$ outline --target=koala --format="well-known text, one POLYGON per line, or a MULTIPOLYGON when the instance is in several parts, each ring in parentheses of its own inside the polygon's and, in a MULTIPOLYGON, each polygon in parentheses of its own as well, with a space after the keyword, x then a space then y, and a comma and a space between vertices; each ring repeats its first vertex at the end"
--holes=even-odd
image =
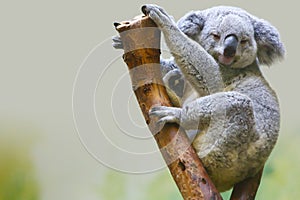
MULTIPOLYGON (((258 66, 263 65, 270 65, 284 58, 285 49, 278 32, 269 22, 258 18, 239 8, 223 6, 215 7, 200 11, 192 11, 183 16, 176 24, 171 16, 162 8, 156 5, 147 4, 142 7, 142 11, 154 21, 162 32, 172 56, 170 59, 161 59, 161 69, 164 82, 171 100, 177 107, 154 106, 148 114, 159 118, 156 126, 161 126, 165 123, 177 123, 186 130, 188 134, 197 132, 195 137, 191 137, 191 142, 214 184, 220 192, 228 190, 241 181, 254 176, 262 169, 272 150, 277 140, 280 126, 280 112, 277 96, 264 77, 258 66)), ((122 45, 118 39, 114 38, 114 46, 119 49, 122 45)))

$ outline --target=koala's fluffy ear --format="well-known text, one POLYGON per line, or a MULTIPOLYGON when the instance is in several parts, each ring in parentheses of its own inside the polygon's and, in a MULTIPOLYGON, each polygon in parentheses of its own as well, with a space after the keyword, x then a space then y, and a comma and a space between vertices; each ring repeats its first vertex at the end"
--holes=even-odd
POLYGON ((205 18, 204 14, 200 11, 192 11, 188 13, 179 20, 177 24, 180 30, 188 36, 192 38, 200 33, 200 32, 203 28, 205 22, 205 18))
POLYGON ((283 44, 280 39, 279 33, 275 27, 274 27, 268 22, 264 20, 256 18, 253 18, 253 25, 254 29, 255 39, 257 43, 257 50, 258 48, 257 55, 258 59, 261 64, 264 64, 269 66, 275 62, 275 61, 283 59, 283 58, 285 54, 285 49, 283 44))

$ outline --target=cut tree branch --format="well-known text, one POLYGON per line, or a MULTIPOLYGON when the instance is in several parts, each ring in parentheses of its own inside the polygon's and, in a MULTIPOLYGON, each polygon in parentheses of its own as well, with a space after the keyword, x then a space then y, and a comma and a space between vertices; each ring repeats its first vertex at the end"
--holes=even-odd
POLYGON ((263 169, 261 169, 254 177, 248 178, 241 182, 235 185, 233 190, 232 193, 230 200, 254 200, 260 183, 263 171, 263 169))
POLYGON ((124 52, 123 58, 127 65, 129 70, 134 91, 146 122, 149 126, 165 161, 184 199, 189 200, 221 200, 222 198, 209 177, 198 156, 192 146, 184 130, 180 128, 178 124, 172 123, 168 123, 157 133, 151 127, 155 123, 152 118, 150 119, 148 113, 152 106, 172 106, 165 88, 162 81, 160 69, 160 32, 155 23, 148 16, 141 16, 133 20, 114 24, 120 35, 125 53, 124 52))

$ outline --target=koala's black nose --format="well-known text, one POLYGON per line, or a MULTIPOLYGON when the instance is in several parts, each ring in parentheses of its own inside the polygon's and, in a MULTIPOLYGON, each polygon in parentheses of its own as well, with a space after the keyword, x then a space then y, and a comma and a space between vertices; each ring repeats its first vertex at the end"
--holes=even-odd
POLYGON ((225 38, 224 45, 224 51, 223 55, 226 57, 233 57, 235 56, 238 43, 238 40, 236 36, 234 35, 229 35, 225 38))

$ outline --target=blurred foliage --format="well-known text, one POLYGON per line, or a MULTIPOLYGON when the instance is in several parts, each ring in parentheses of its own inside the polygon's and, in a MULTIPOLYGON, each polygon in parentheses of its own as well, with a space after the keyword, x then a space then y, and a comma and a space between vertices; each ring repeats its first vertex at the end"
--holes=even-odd
MULTIPOLYGON (((285 135, 281 135, 275 149, 272 154, 265 167, 263 176, 260 187, 258 191, 256 199, 259 200, 286 200, 297 199, 300 193, 298 189, 300 185, 297 180, 300 180, 300 158, 298 155, 298 147, 300 139, 300 135, 294 134, 287 134, 285 135)), ((167 169, 154 175, 154 178, 147 181, 145 188, 141 187, 137 182, 133 188, 144 194, 143 199, 149 200, 152 199, 175 200, 180 200, 182 198, 172 178, 167 169)), ((124 178, 124 175, 116 172, 109 171, 102 186, 101 193, 101 199, 107 200, 122 199, 129 199, 127 193, 131 192, 132 188, 128 187, 128 180, 131 176, 124 178)), ((230 198, 231 191, 229 191, 221 194, 225 200, 230 198)))
POLYGON ((175 182, 173 180, 171 176, 171 173, 170 175, 166 169, 166 172, 161 174, 161 175, 156 178, 149 183, 149 186, 146 192, 146 194, 147 194, 145 199, 150 200, 155 199, 174 200, 181 200, 182 198, 178 190, 174 190, 174 188, 176 188, 175 182))
POLYGON ((299 184, 300 176, 300 158, 298 153, 298 149, 300 140, 300 136, 296 130, 293 134, 283 133, 280 137, 277 145, 268 162, 264 171, 264 174, 259 191, 258 192, 257 199, 276 200, 284 200, 299 199, 300 192, 299 190, 300 182, 299 184))
POLYGON ((30 153, 32 142, 32 135, 29 134, 23 135, 24 130, 20 130, 13 128, 6 129, 2 127, 0 131, 0 200, 38 200, 38 186, 34 172, 33 164, 31 160, 30 153))
POLYGON ((116 200, 123 199, 126 192, 126 180, 124 176, 124 175, 118 173, 113 171, 109 171, 105 176, 104 179, 104 183, 100 189, 101 199, 104 198, 102 199, 116 200))
MULTIPOLYGON (((7 129, 1 127, 0 132, 0 200, 38 200, 40 196, 38 183, 35 174, 35 169, 32 160, 32 148, 35 142, 33 138, 32 134, 26 134, 24 129, 11 128, 7 129)), ((300 185, 297 180, 300 180, 300 158, 298 155, 298 147, 300 139, 300 135, 296 135, 296 131, 290 131, 290 134, 281 134, 277 145, 265 167, 262 181, 257 196, 256 200, 284 200, 297 199, 300 193, 298 189, 300 185)), ((109 169, 101 178, 101 185, 97 187, 97 192, 100 200, 132 200, 137 199, 148 200, 152 199, 175 200, 180 200, 182 198, 168 170, 166 169, 155 173, 139 175, 123 174, 109 169)), ((224 200, 229 199, 230 195, 230 191, 222 194, 224 200)))

